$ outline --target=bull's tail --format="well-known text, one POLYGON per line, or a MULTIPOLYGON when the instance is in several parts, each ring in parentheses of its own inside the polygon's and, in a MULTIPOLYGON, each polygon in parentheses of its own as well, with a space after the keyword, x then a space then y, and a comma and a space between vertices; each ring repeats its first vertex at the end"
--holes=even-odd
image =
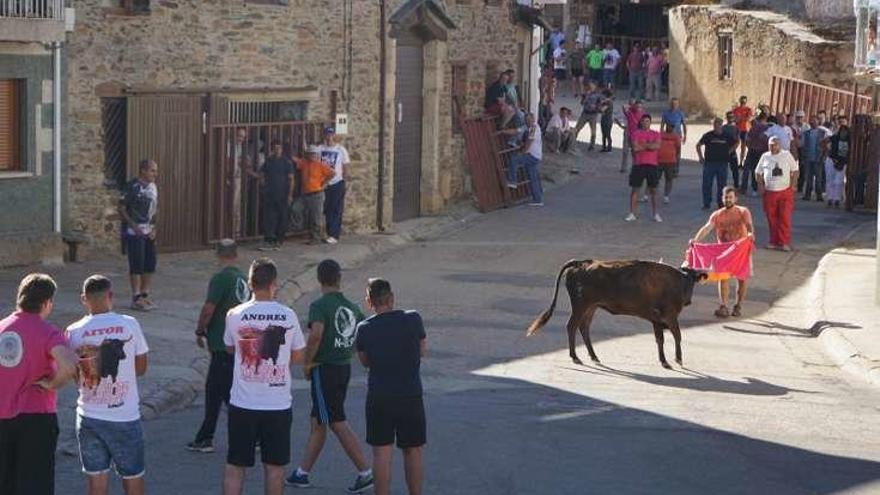
POLYGON ((568 269, 583 263, 591 263, 593 260, 570 260, 562 266, 556 280, 554 297, 549 308, 540 314, 541 315, 533 321, 527 330, 527 336, 531 336, 533 335, 548 322, 554 312, 557 301, 560 281, 563 275, 568 269))

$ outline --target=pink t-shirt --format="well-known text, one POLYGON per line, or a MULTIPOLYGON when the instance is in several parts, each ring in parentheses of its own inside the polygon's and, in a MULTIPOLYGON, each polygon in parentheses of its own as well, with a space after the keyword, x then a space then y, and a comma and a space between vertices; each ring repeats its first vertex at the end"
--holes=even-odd
MULTIPOLYGON (((633 145, 654 142, 660 143, 661 137, 659 132, 651 130, 636 129, 632 131, 631 138, 633 145)), ((658 149, 654 150, 645 150, 634 152, 634 157, 633 161, 634 165, 658 166, 658 149)))
POLYGON ((56 412, 56 394, 33 384, 40 379, 52 376, 56 370, 50 351, 58 345, 67 345, 66 339, 58 329, 45 321, 37 314, 17 312, 0 321, 0 419, 10 419, 24 413, 38 414, 56 412))
POLYGON ((636 110, 633 108, 627 108, 624 112, 627 122, 625 132, 628 137, 632 131, 638 129, 639 123, 641 119, 645 114, 645 110, 636 110))
POLYGON ((652 55, 648 58, 647 65, 647 74, 656 74, 661 72, 663 68, 664 62, 664 58, 660 55, 652 55))

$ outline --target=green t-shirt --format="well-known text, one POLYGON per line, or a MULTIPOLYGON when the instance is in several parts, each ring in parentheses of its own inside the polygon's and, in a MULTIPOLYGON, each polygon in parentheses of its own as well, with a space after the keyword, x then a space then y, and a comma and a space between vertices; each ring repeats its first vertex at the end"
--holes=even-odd
POLYGON ((604 60, 604 55, 603 51, 599 50, 591 50, 587 55, 588 65, 590 69, 602 69, 604 60))
POLYGON ((209 349, 213 352, 225 351, 225 345, 223 339, 225 328, 225 320, 228 310, 250 299, 251 294, 244 274, 237 267, 231 266, 225 268, 213 276, 210 281, 206 301, 215 305, 215 310, 207 326, 207 338, 209 349))
POLYGON ((322 322, 324 327, 320 344, 314 360, 315 363, 324 364, 348 364, 352 356, 352 351, 355 341, 357 324, 365 318, 359 307, 350 301, 340 292, 332 292, 324 295, 309 306, 308 322, 322 322))

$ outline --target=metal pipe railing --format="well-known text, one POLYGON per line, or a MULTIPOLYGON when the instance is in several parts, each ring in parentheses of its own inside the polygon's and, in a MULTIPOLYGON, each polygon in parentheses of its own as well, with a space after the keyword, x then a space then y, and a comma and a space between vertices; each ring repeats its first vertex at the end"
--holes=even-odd
POLYGON ((53 20, 60 21, 64 20, 64 0, 0 0, 0 18, 10 18, 30 20, 53 20))

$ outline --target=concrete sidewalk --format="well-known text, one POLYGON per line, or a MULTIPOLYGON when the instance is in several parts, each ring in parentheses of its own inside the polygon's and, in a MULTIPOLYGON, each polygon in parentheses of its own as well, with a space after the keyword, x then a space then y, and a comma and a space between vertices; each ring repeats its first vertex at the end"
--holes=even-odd
POLYGON ((869 222, 854 232, 844 246, 833 250, 822 258, 810 282, 810 297, 807 302, 810 310, 809 321, 814 322, 811 330, 819 339, 835 363, 843 369, 855 374, 876 386, 880 386, 880 307, 875 303, 876 271, 875 224, 869 222))

